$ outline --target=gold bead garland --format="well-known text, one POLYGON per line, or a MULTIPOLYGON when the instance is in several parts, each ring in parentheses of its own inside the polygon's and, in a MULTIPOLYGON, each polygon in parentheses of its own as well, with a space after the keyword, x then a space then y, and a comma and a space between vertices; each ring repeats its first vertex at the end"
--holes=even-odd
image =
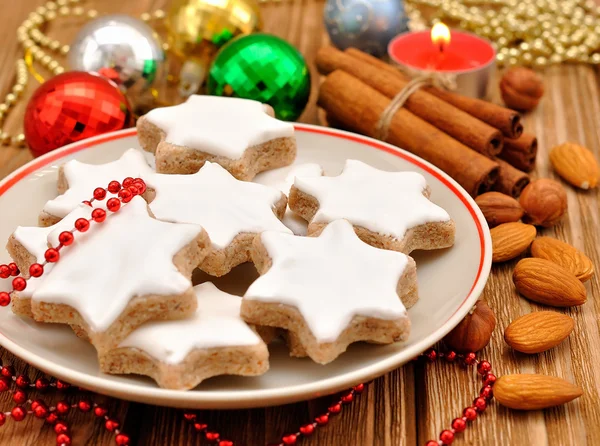
POLYGON ((595 64, 600 64, 600 7, 592 0, 407 0, 406 7, 411 29, 424 29, 436 21, 442 21, 478 35, 492 41, 497 51, 497 65, 520 65, 540 67, 567 62, 577 62, 595 64))

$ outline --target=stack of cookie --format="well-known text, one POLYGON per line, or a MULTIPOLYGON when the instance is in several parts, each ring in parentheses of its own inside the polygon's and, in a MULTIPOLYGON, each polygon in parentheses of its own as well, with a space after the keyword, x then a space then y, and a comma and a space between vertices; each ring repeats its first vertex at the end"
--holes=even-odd
POLYGON ((319 165, 307 164, 291 170, 281 190, 251 182, 257 173, 291 165, 297 156, 293 125, 276 120, 268 106, 248 100, 193 95, 185 104, 153 110, 138 121, 138 136, 142 148, 155 154, 156 171, 149 167, 141 150, 128 149, 120 159, 103 165, 90 165, 71 160, 59 169, 58 197, 48 202, 40 214, 40 227, 18 227, 8 242, 8 250, 22 272, 42 260, 47 246, 55 246, 62 231, 70 230, 78 218, 89 218, 93 209, 82 203, 95 188, 122 177, 142 178, 148 186, 143 196, 137 196, 119 212, 108 216, 105 222, 82 234, 41 277, 30 279, 27 289, 13 296, 13 312, 43 322, 69 324, 78 336, 85 338, 97 349, 101 370, 108 373, 134 373, 152 376, 162 388, 191 389, 208 377, 223 374, 258 375, 268 371, 269 355, 265 342, 280 334, 287 342, 292 356, 306 356, 323 365, 334 360, 353 342, 389 343, 406 339, 411 328, 406 309, 418 300, 415 262, 408 255, 412 250, 446 248, 454 243, 454 224, 447 213, 429 200, 429 190, 423 176, 412 172, 383 172, 356 160, 348 160, 340 176, 325 177, 319 165), (242 298, 220 291, 210 281, 194 287, 190 279, 194 268, 216 277, 228 274, 235 266, 252 261, 260 275, 242 298))

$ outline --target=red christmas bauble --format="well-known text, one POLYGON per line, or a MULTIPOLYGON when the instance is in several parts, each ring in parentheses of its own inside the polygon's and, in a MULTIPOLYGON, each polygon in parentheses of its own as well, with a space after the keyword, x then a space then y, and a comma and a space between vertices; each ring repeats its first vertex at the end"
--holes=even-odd
POLYGON ((67 144, 104 133, 133 126, 133 116, 129 103, 115 84, 97 75, 76 71, 61 74, 45 82, 35 92, 28 103, 24 120, 24 134, 33 156, 39 156, 67 144))

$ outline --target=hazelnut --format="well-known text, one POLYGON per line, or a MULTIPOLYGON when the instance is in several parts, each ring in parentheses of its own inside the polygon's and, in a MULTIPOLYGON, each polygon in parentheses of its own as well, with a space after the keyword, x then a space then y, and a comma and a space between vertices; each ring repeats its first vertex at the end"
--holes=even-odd
POLYGON ((526 214, 522 221, 535 225, 547 227, 555 225, 562 217, 566 213, 567 207, 567 196, 565 190, 561 184, 556 181, 549 179, 539 179, 530 183, 523 191, 520 197, 519 201, 526 214))
POLYGON ((495 315, 485 301, 479 300, 464 319, 444 338, 444 343, 452 349, 458 352, 475 352, 480 350, 487 346, 489 342, 496 323, 495 315))
POLYGON ((545 92, 542 79, 531 69, 520 67, 514 67, 507 70, 502 77, 500 84, 500 88, 503 101, 509 108, 526 111, 534 109, 545 92))

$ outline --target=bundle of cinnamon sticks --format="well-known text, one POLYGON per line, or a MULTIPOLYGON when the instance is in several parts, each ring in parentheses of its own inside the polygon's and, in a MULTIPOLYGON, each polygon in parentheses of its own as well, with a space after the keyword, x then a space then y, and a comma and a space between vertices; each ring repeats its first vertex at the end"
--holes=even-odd
MULTIPOLYGON (((385 133, 385 141, 407 150, 425 159, 448 173, 474 197, 492 189, 517 197, 523 188, 530 182, 526 172, 533 170, 537 149, 536 137, 523 132, 519 114, 514 111, 482 100, 470 98, 433 87, 427 87, 419 90, 410 95, 402 107, 393 116, 385 133)), ((318 52, 316 62, 319 71, 327 76, 320 88, 318 103, 326 112, 329 124, 373 137, 378 137, 381 117, 393 98, 401 92, 410 80, 394 67, 376 58, 353 48, 341 51, 331 47, 323 47, 318 52)))

